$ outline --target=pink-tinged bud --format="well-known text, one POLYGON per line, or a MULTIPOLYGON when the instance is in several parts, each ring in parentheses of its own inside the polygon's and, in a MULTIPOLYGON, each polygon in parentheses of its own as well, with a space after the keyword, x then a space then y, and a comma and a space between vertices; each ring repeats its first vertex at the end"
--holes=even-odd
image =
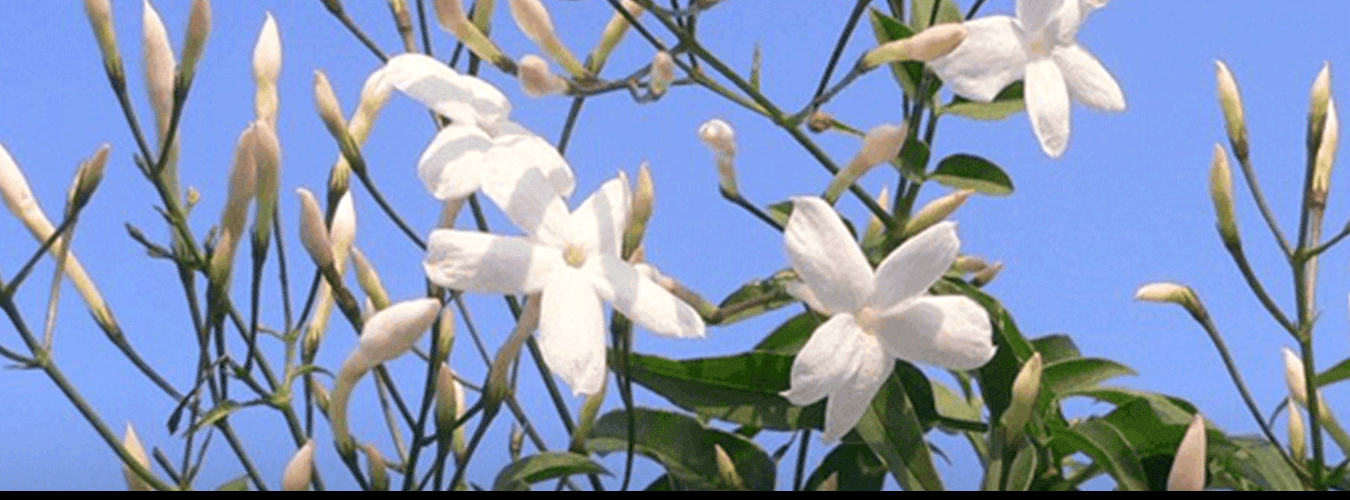
POLYGON ((502 53, 498 47, 486 36, 482 30, 468 19, 461 0, 436 0, 434 5, 438 20, 443 29, 453 34, 475 54, 484 59, 505 70, 514 67, 514 63, 502 53))
POLYGON ((700 139, 711 149, 717 154, 733 156, 737 154, 737 146, 734 131, 728 123, 720 119, 711 119, 703 124, 700 128, 698 132, 700 139))
POLYGON ((196 65, 199 62, 212 27, 211 7, 209 0, 195 0, 191 10, 183 49, 181 71, 184 82, 189 82, 194 78, 196 65))
POLYGON ((470 23, 463 5, 462 0, 435 0, 434 7, 437 18, 442 27, 449 31, 458 35, 457 30, 453 28, 460 25, 469 25, 470 23))
POLYGON ((285 468, 282 480, 282 490, 287 491, 307 491, 311 481, 313 469, 313 456, 315 444, 311 438, 295 453, 285 468))
POLYGON ((387 470, 388 466, 381 452, 372 444, 369 443, 362 447, 367 456, 368 468, 368 475, 370 479, 370 491, 388 491, 390 486, 390 478, 387 470))
POLYGON ((672 57, 667 51, 658 51, 654 57, 651 66, 651 76, 650 89, 653 95, 659 96, 664 94, 668 89, 675 78, 675 65, 672 57))
MULTIPOLYGON (((123 445, 127 451, 143 468, 150 470, 150 461, 146 451, 139 439, 131 424, 127 423, 123 439, 123 445)), ((123 469, 124 475, 130 491, 153 491, 152 486, 138 475, 131 468, 124 464, 123 469)))
POLYGON ((1167 491, 1201 491, 1205 488, 1207 443, 1204 417, 1196 413, 1187 429, 1175 455, 1173 464, 1168 477, 1167 486, 1167 491))
POLYGON ((903 61, 930 61, 953 51, 968 37, 968 29, 961 23, 942 23, 928 28, 909 38, 888 42, 873 49, 864 56, 862 63, 865 69, 871 69, 884 64, 903 61))
POLYGON ((143 4, 143 48, 147 89, 155 116, 161 142, 167 139, 163 136, 167 131, 173 107, 176 65, 175 57, 164 25, 158 13, 149 1, 145 0, 143 4))
POLYGON ((234 155, 233 164, 228 183, 228 193, 221 224, 222 231, 234 235, 236 244, 247 220, 249 203, 256 195, 257 175, 255 147, 256 123, 248 127, 239 137, 234 155))
POLYGON ((823 198, 832 205, 845 190, 875 166, 889 161, 897 156, 906 139, 908 132, 907 126, 884 124, 872 128, 863 138, 863 145, 860 151, 845 168, 840 170, 825 191, 823 198))
POLYGON ((537 98, 552 95, 561 94, 567 91, 568 85, 565 80, 551 72, 547 61, 535 55, 526 55, 520 59, 518 77, 524 91, 528 96, 537 98))
POLYGON ((300 233, 302 244, 317 266, 321 268, 334 265, 334 258, 328 233, 325 226, 323 213, 312 193, 304 188, 298 188, 297 192, 301 201, 301 218, 300 233))

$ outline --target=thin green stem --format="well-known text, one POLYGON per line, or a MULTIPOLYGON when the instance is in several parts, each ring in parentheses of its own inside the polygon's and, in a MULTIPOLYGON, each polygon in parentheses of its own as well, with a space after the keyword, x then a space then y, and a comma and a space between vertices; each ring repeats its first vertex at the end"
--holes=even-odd
POLYGON ((1299 333, 1299 327, 1292 323, 1270 296, 1252 269, 1240 243, 1225 245, 1251 290, 1273 318, 1291 335, 1298 339, 1299 333))

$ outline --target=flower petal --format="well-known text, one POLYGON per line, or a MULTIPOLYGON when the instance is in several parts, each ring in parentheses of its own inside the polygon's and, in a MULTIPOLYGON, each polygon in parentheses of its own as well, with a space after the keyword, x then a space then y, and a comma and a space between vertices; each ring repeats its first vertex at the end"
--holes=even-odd
POLYGON ((1026 68, 1025 85, 1025 101, 1028 114, 1035 134, 1044 152, 1054 158, 1060 157, 1066 148, 1070 133, 1070 117, 1069 98, 1064 77, 1056 63, 1050 58, 1043 58, 1031 62, 1026 68))
POLYGON ((865 334, 851 314, 837 314, 818 327, 793 361, 790 378, 790 389, 781 394, 795 405, 804 406, 815 402, 829 395, 848 381, 855 368, 856 351, 863 347, 865 334))
POLYGON ((1008 85, 1022 78, 1029 57, 1024 46, 1022 33, 1012 18, 1005 16, 990 16, 965 23, 968 33, 967 39, 949 54, 932 60, 928 64, 955 94, 983 102, 990 102, 1008 85))
POLYGON ((841 312, 848 312, 846 311, 833 311, 826 308, 804 282, 798 281, 791 281, 786 284, 786 291, 795 298, 801 301, 811 309, 826 315, 832 315, 841 312))
POLYGON ((1093 55, 1079 45, 1055 47, 1052 56, 1066 82, 1069 93, 1078 101, 1095 108, 1108 111, 1123 111, 1126 107, 1125 98, 1116 80, 1093 55))
MULTIPOLYGON (((1047 26, 1061 10, 1066 2, 1065 0, 1018 0, 1016 4, 1016 15, 1024 30, 1030 34, 1041 30, 1047 26)), ((1067 0, 1076 6, 1078 0, 1067 0)))
POLYGON ((514 151, 531 158, 533 165, 542 171, 561 197, 566 198, 572 194, 575 188, 575 177, 567 162, 552 144, 515 122, 505 121, 487 127, 488 132, 497 138, 499 144, 510 145, 514 151))
POLYGON ((481 176, 491 163, 489 154, 493 146, 493 141, 483 130, 471 125, 451 125, 442 129, 423 152, 418 164, 418 174, 429 192, 438 199, 445 200, 463 198, 479 189, 481 176))
POLYGON ((941 222, 910 238, 883 260, 876 270, 875 289, 868 301, 868 306, 877 311, 888 310, 908 299, 922 295, 949 269, 956 258, 959 247, 955 222, 941 222))
POLYGON ((675 337, 705 337, 705 325, 698 313, 688 304, 640 273, 635 267, 612 255, 599 254, 590 256, 583 270, 590 276, 596 292, 602 298, 611 302, 615 308, 638 324, 655 333, 675 337))
POLYGON ((504 94, 490 84, 478 78, 460 74, 432 57, 419 54, 403 54, 390 59, 380 71, 384 81, 441 115, 461 124, 476 123, 493 123, 505 120, 511 111, 511 107, 504 94))
POLYGON ((628 225, 631 198, 627 177, 620 173, 619 177, 607 182, 581 204, 570 216, 573 238, 589 253, 598 253, 604 255, 618 256, 621 248, 622 236, 628 225))
POLYGON ((539 346, 546 364, 572 388, 574 394, 596 394, 602 386, 606 373, 603 307, 587 278, 580 270, 562 265, 549 275, 543 290, 538 335, 539 346))
POLYGON ((568 209, 552 185, 537 168, 516 168, 504 163, 488 171, 483 177, 482 186, 484 193, 501 208, 517 227, 529 235, 531 239, 542 244, 563 248, 572 238, 568 209))
POLYGON ((995 350, 992 340, 992 330, 987 312, 971 299, 963 296, 924 296, 879 315, 876 333, 888 352, 895 357, 909 361, 926 363, 956 370, 971 370, 984 365, 993 357, 995 350))
POLYGON ((545 246, 536 245, 523 238, 506 237, 476 232, 452 230, 438 230, 432 232, 428 242, 428 252, 423 264, 428 277, 437 284, 448 288, 481 292, 510 294, 538 292, 544 288, 546 279, 555 269, 566 266, 559 250, 545 246))
POLYGON ((880 387, 890 375, 894 367, 894 359, 880 346, 876 337, 869 335, 860 335, 860 348, 855 351, 854 370, 847 380, 830 394, 826 409, 824 432, 822 438, 826 443, 833 442, 856 426, 862 415, 866 412, 880 387))
POLYGON ((786 250, 793 267, 806 285, 813 291, 821 306, 830 311, 857 311, 864 305, 873 285, 873 272, 865 257, 833 208, 819 198, 811 197, 793 198, 794 208, 784 232, 786 250))

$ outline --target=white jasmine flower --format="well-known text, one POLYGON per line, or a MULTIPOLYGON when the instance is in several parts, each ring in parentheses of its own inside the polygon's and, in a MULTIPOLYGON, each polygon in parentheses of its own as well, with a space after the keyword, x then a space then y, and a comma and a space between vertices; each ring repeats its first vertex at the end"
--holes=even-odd
POLYGON ((512 107, 503 93, 487 82, 472 76, 462 75, 431 57, 418 54, 404 54, 391 59, 378 73, 384 84, 395 88, 452 121, 437 134, 419 161, 419 176, 432 194, 442 200, 466 197, 478 189, 487 178, 499 173, 515 178, 523 170, 538 169, 547 177, 557 193, 569 196, 575 187, 575 180, 569 167, 553 145, 508 118, 512 107))
POLYGON ((576 210, 569 213, 565 204, 538 170, 529 170, 519 179, 499 178, 483 188, 491 197, 513 201, 501 207, 529 237, 508 237, 469 231, 437 230, 430 235, 424 268, 431 280, 441 286, 470 291, 513 294, 542 293, 538 338, 545 362, 578 394, 594 394, 601 389, 606 369, 603 301, 608 302, 636 323, 658 334, 676 337, 703 337, 705 325, 695 310, 620 258, 621 238, 628 223, 630 208, 629 184, 623 175, 604 184, 576 210))
POLYGON ((828 396, 823 439, 836 440, 856 424, 893 368, 895 359, 933 364, 956 370, 971 370, 986 364, 995 353, 987 311, 966 296, 929 296, 926 291, 953 265, 959 245, 953 222, 938 223, 902 244, 873 271, 858 245, 845 243, 853 240, 835 211, 819 197, 794 198, 794 209, 784 232, 787 254, 802 281, 789 287, 792 294, 831 318, 816 329, 793 363, 790 389, 783 394, 794 404, 805 406, 828 396))
POLYGON ((1092 54, 1075 42, 1078 28, 1089 13, 1105 5, 1106 0, 1018 0, 1016 6, 1017 17, 991 16, 964 23, 969 33, 967 39, 949 54, 928 63, 955 94, 989 103, 1004 87, 1023 78, 1026 107, 1034 131, 1044 152, 1052 157, 1059 157, 1066 148, 1070 133, 1070 97, 1091 107, 1111 111, 1123 111, 1127 105, 1115 79, 1092 54))

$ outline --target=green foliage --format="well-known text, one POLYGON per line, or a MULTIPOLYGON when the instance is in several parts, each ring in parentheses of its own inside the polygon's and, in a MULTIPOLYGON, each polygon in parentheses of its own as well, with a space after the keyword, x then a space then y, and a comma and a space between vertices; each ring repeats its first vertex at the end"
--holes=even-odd
POLYGON ((605 468, 584 456, 567 452, 546 452, 517 460, 500 471, 493 484, 493 491, 527 491, 532 484, 552 479, 556 479, 579 474, 610 474, 605 468))
MULTIPOLYGON (((632 415, 635 422, 636 440, 634 444, 636 452, 654 460, 662 465, 679 489, 700 490, 723 489, 727 486, 720 483, 713 445, 720 446, 731 458, 746 487, 751 490, 770 490, 774 488, 776 469, 774 461, 758 445, 742 436, 706 427, 691 417, 671 412, 641 408, 635 408, 632 415)), ((625 410, 618 410, 602 416, 596 423, 587 442, 587 448, 601 454, 627 450, 629 413, 625 410)))

